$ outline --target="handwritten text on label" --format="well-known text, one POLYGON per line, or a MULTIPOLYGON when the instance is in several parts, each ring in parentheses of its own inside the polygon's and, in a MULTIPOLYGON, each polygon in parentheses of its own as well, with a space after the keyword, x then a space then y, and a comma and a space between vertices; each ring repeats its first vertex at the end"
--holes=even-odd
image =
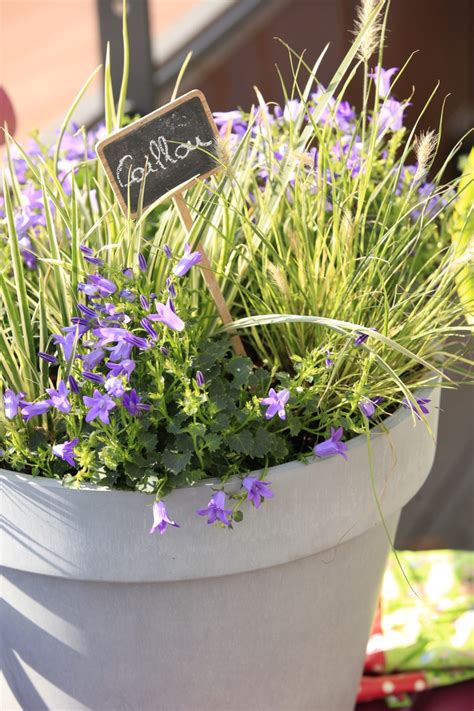
POLYGON ((121 158, 117 167, 116 174, 117 181, 121 187, 125 188, 134 183, 141 183, 149 173, 156 172, 167 169, 167 164, 176 164, 178 161, 183 160, 193 151, 200 148, 212 145, 213 141, 203 141, 196 135, 194 144, 189 140, 174 147, 171 152, 168 142, 164 136, 159 136, 156 140, 152 139, 149 143, 149 152, 151 159, 147 153, 144 158, 145 167, 138 166, 133 169, 133 155, 127 154, 121 158))

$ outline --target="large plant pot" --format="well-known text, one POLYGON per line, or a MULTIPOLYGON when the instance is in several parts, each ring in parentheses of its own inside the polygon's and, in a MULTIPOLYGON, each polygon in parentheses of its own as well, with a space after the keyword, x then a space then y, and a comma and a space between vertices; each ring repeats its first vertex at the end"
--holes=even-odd
MULTIPOLYGON (((372 490, 365 437, 349 442, 347 463, 341 457, 277 466, 267 473, 276 495, 261 510, 246 509, 244 519, 233 531, 214 529, 194 512, 207 503, 212 483, 175 491, 168 499, 168 510, 183 527, 150 537, 151 500, 139 494, 116 491, 66 489, 56 481, 2 471, 4 528, 2 539, 3 572, 2 649, 2 708, 32 711, 73 709, 162 711, 251 711, 350 711, 354 703, 376 600, 389 548, 372 490)), ((430 432, 402 408, 386 422, 387 431, 374 430, 372 441, 378 494, 390 532, 394 535, 402 507, 414 496, 428 475, 434 457, 439 397, 439 390, 422 394, 431 398, 430 432)))

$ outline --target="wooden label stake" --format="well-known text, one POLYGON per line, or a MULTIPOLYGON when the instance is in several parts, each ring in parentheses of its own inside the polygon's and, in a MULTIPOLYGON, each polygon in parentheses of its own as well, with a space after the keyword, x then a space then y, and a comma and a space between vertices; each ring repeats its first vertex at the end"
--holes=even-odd
MULTIPOLYGON (((230 324, 233 320, 219 285, 213 271, 209 260, 203 246, 199 244, 196 249, 201 255, 201 259, 200 264, 206 284, 216 305, 217 310, 224 325, 230 324)), ((181 193, 177 193, 172 197, 180 216, 181 221, 186 231, 190 233, 192 229, 193 223, 192 215, 184 201, 181 193)), ((246 352, 240 337, 236 334, 231 337, 232 346, 236 354, 245 356, 246 352)))
MULTIPOLYGON (((97 152, 124 215, 133 218, 138 216, 141 199, 143 210, 172 196, 185 229, 189 234, 193 225, 193 219, 182 197, 182 192, 198 180, 220 171, 216 140, 219 134, 204 95, 199 91, 193 90, 127 126, 98 143, 97 152)), ((233 320, 203 247, 199 245, 197 249, 203 257, 200 262, 204 278, 223 323, 227 325, 233 320)), ((235 352, 240 355, 246 355, 241 339, 235 334, 230 338, 235 352)))

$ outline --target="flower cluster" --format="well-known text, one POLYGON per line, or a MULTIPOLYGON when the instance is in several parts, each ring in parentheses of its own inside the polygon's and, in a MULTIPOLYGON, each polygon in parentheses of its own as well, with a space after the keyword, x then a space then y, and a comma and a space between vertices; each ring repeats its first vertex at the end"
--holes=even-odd
POLYGON ((68 485, 92 484, 140 491, 154 496, 152 534, 186 526, 166 509, 166 497, 173 489, 211 478, 218 481, 196 512, 197 520, 228 529, 243 518, 242 507, 261 509, 278 493, 278 479, 265 473, 274 465, 297 459, 316 461, 337 455, 341 466, 350 466, 350 440, 403 406, 416 423, 429 413, 429 399, 406 395, 431 381, 428 364, 446 358, 445 339, 454 332, 461 313, 454 298, 457 274, 450 249, 449 225, 453 188, 428 175, 435 140, 432 132, 420 137, 411 154, 404 123, 411 105, 393 95, 399 69, 376 66, 366 76, 363 112, 315 80, 312 92, 292 95, 283 106, 261 103, 249 113, 234 111, 213 114, 230 169, 186 193, 197 228, 184 236, 171 203, 164 203, 133 224, 113 202, 95 156, 95 142, 105 134, 104 125, 88 132, 74 125, 51 149, 35 139, 24 153, 13 149, 6 170, 8 190, 0 200, 0 462, 11 469, 60 478, 68 485), (249 356, 235 355, 202 279, 201 266, 208 268, 197 235, 217 276, 249 356))

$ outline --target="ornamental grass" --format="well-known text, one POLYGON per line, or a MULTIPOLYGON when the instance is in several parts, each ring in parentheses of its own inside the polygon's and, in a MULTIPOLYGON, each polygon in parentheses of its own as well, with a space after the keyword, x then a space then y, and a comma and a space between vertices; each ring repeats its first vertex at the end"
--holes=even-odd
POLYGON ((382 67, 387 10, 384 3, 364 2, 359 13, 355 40, 327 87, 317 79, 327 47, 313 66, 287 48, 294 80, 282 90, 281 104, 270 103, 257 91, 255 104, 247 110, 216 113, 220 172, 189 189, 184 197, 195 224, 187 235, 171 199, 142 213, 133 221, 122 214, 95 153, 97 141, 130 121, 124 114, 128 66, 116 104, 112 93, 109 63, 105 69, 105 123, 89 131, 72 123, 74 113, 94 74, 76 97, 53 146, 45 145, 37 133, 25 149, 8 139, 0 223, 0 386, 0 464, 5 468, 63 480, 65 485, 78 487, 83 483, 140 491, 155 496, 153 532, 187 525, 166 511, 164 500, 170 490, 213 477, 215 493, 196 514, 225 528, 242 519, 245 506, 272 505, 268 468, 279 463, 338 455, 347 459, 347 441, 381 423, 400 406, 406 408, 419 428, 431 403, 415 391, 426 386, 453 386, 451 375, 464 373, 469 363, 465 354, 472 300, 469 241, 472 235, 472 166, 463 178, 445 181, 446 168, 462 149, 462 141, 432 169, 443 125, 422 134, 408 98, 396 91, 400 75, 411 70, 409 61, 400 69, 382 67), (197 244, 203 244, 234 320, 224 328, 203 279, 197 244), (350 83, 360 76, 364 77, 359 111, 345 99, 350 83), (248 355, 234 355, 229 334, 238 331, 248 355), (242 479, 241 491, 229 496, 224 485, 232 476, 242 479), (404 127, 408 114, 413 128, 404 127))

